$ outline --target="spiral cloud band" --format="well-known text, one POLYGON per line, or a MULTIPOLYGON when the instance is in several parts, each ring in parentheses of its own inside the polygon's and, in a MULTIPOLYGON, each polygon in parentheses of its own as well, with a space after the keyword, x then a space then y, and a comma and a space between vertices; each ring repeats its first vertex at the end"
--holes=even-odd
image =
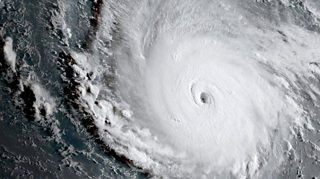
MULTIPOLYGON (((262 12, 256 17, 248 10, 246 5, 229 1, 221 2, 189 1, 162 1, 126 3, 112 2, 105 7, 105 12, 113 12, 113 20, 109 14, 102 17, 103 23, 99 32, 101 37, 108 38, 115 44, 107 50, 108 58, 90 67, 82 67, 88 71, 98 69, 113 77, 113 86, 104 80, 101 73, 96 72, 98 85, 88 84, 93 90, 95 95, 89 96, 83 89, 83 98, 95 118, 95 123, 99 130, 99 134, 108 146, 129 159, 136 165, 156 175, 174 177, 193 177, 234 176, 238 178, 245 177, 266 176, 268 171, 275 169, 283 160, 282 155, 289 145, 295 127, 310 126, 303 103, 302 88, 318 75, 319 69, 309 65, 319 62, 320 53, 319 49, 320 43, 318 35, 290 22, 279 26, 276 23, 282 19, 267 19, 262 12), (110 22, 116 19, 119 30, 112 34, 110 29, 117 29, 110 26, 110 22), (100 95, 106 91, 106 95, 100 95)), ((319 94, 316 86, 310 89, 311 100, 316 104, 319 94)), ((85 62, 89 55, 73 54, 80 64, 85 62)), ((285 2, 280 2, 285 7, 285 2)))

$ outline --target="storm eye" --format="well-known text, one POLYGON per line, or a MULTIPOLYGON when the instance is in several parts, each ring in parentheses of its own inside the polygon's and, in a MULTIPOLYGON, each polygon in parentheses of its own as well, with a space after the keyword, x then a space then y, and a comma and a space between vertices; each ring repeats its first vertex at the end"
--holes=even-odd
POLYGON ((210 102, 210 98, 209 94, 205 93, 207 92, 202 92, 200 95, 200 101, 204 104, 209 104, 210 102))

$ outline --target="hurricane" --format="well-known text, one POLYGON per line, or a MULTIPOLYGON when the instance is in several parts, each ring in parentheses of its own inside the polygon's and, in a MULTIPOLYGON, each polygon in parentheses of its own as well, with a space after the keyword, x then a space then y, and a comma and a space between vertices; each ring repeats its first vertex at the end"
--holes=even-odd
MULTIPOLYGON (((70 94, 66 95, 78 113, 85 114, 86 120, 77 117, 92 135, 116 156, 123 157, 129 166, 137 168, 157 178, 277 178, 288 163, 288 156, 299 150, 298 140, 312 143, 317 152, 316 145, 304 132, 318 133, 320 102, 320 38, 319 34, 320 4, 315 0, 304 1, 286 0, 244 0, 240 1, 232 0, 217 1, 199 0, 155 0, 125 1, 109 0, 96 2, 98 6, 90 37, 83 49, 70 48, 61 56, 59 63, 63 79, 73 84, 70 94), (71 68, 72 76, 67 73, 71 68)), ((62 27, 66 45, 75 31, 67 21, 62 27)), ((66 12, 71 7, 65 2, 63 6, 66 12)), ((7 64, 16 63, 8 57, 7 64)), ((66 19, 67 14, 61 18, 66 19)), ((9 48, 9 43, 4 49, 9 48)))
MULTIPOLYGON (((98 33, 110 35, 111 50, 98 67, 105 66, 112 82, 100 79, 98 91, 112 91, 111 95, 106 92, 104 98, 90 106, 101 138, 109 146, 132 161, 134 165, 149 171, 156 176, 179 177, 205 177, 210 178, 215 176, 226 177, 266 177, 269 171, 275 170, 283 161, 283 154, 295 133, 294 127, 310 124, 308 113, 303 104, 306 100, 304 94, 310 95, 309 102, 318 103, 319 97, 318 83, 319 40, 318 33, 299 26, 290 20, 290 10, 281 10, 280 6, 285 9, 289 8, 285 2, 274 2, 278 9, 273 9, 273 17, 267 8, 257 12, 251 12, 247 10, 257 5, 249 2, 223 1, 189 1, 168 1, 108 2, 104 8, 106 13, 101 19, 107 22, 114 20, 116 25, 107 27, 102 25, 98 33), (110 19, 110 12, 113 12, 114 19, 110 19), (310 79, 316 80, 310 87, 310 79)), ((315 105, 314 110, 320 109, 315 105)))

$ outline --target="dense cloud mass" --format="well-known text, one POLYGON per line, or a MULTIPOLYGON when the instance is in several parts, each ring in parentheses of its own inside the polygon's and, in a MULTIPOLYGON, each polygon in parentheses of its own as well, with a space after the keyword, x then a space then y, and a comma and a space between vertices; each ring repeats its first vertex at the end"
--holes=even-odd
MULTIPOLYGON (((320 44, 318 32, 310 30, 298 25, 294 16, 294 11, 288 2, 273 2, 269 5, 277 5, 278 9, 269 9, 262 3, 225 1, 221 2, 193 1, 161 1, 145 2, 126 3, 112 2, 104 7, 105 13, 101 18, 106 24, 101 25, 99 32, 102 36, 109 35, 113 44, 108 61, 103 61, 101 65, 114 69, 113 77, 115 100, 109 95, 101 101, 100 108, 92 106, 91 111, 98 115, 96 123, 100 131, 99 134, 106 144, 133 161, 135 165, 151 171, 155 175, 182 177, 207 177, 220 176, 249 177, 267 177, 267 172, 275 170, 283 163, 283 155, 295 134, 294 128, 310 124, 308 112, 303 104, 306 100, 302 94, 306 91, 311 95, 310 102, 318 103, 319 98, 318 83, 311 84, 310 78, 316 79, 319 75, 313 67, 317 68, 320 53, 318 48, 320 44), (111 109, 116 105, 120 113, 112 113, 111 109), (111 124, 104 125, 105 116, 111 124), (110 21, 115 21, 116 25, 109 27, 110 21), (110 18, 109 11, 113 11, 114 19, 110 18)), ((99 84, 101 90, 111 90, 107 84, 99 84)))

